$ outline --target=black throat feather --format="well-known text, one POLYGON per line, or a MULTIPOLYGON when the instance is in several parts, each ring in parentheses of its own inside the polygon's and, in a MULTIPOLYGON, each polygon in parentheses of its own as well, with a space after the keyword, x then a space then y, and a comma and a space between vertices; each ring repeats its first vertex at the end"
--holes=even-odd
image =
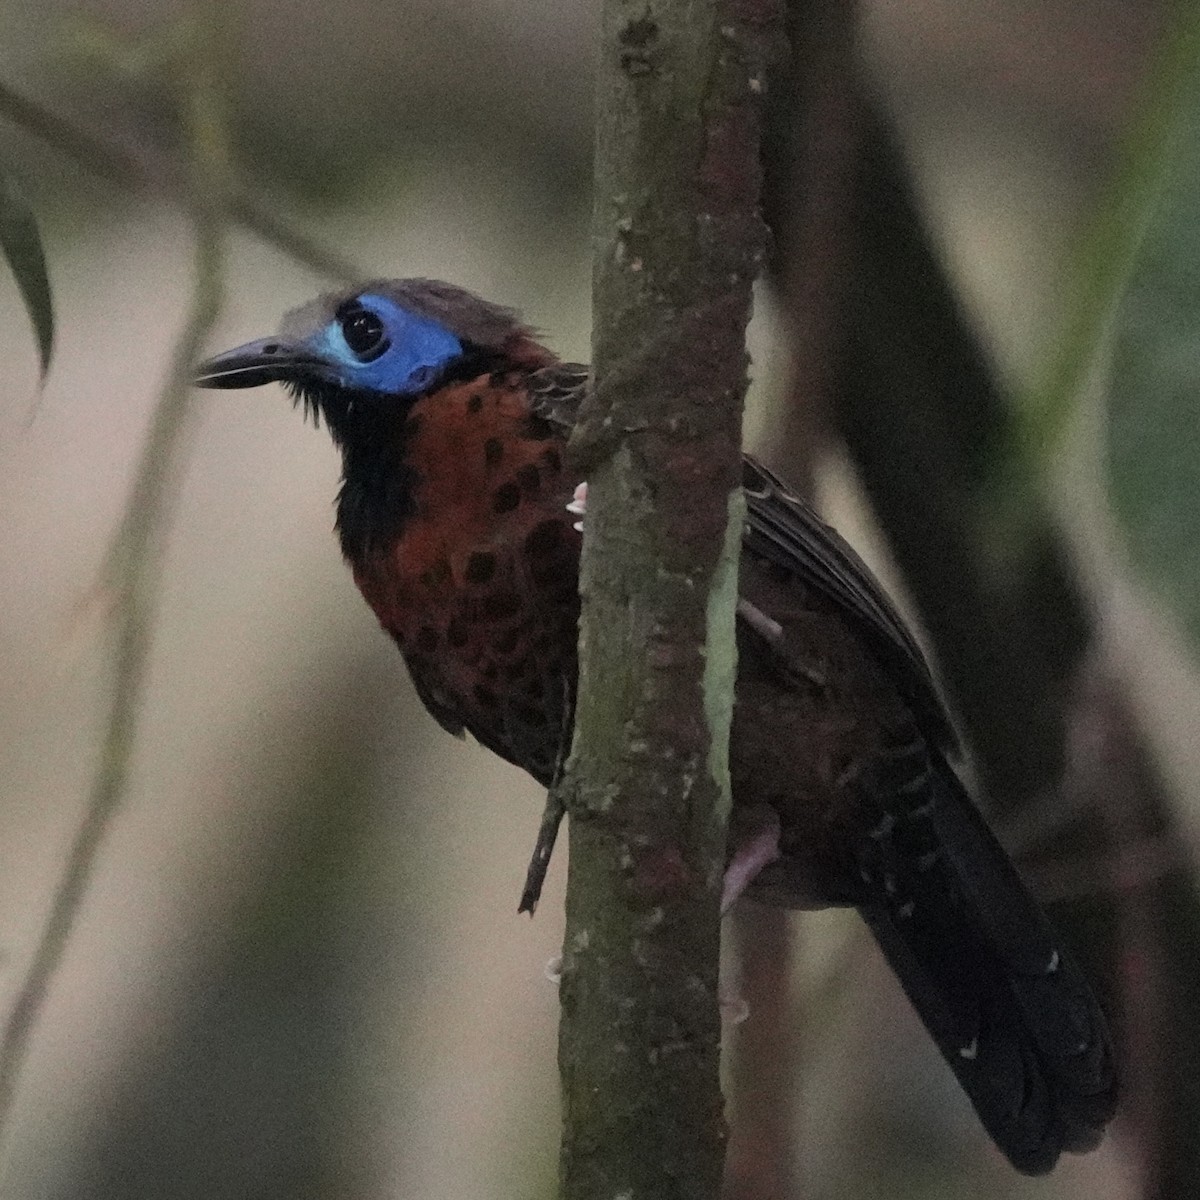
POLYGON ((415 494, 421 477, 407 460, 406 422, 414 403, 448 386, 515 367, 501 352, 471 346, 466 354, 443 372, 432 386, 412 396, 390 395, 351 389, 311 378, 286 382, 295 403, 319 428, 322 418, 343 459, 342 484, 336 497, 336 529, 344 556, 351 565, 363 565, 387 551, 416 512, 415 494))

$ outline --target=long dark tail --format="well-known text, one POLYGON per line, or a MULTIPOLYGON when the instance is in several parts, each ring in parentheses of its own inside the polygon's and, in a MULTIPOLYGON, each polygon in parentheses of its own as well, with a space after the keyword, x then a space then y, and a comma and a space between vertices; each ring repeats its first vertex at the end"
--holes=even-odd
POLYGON ((887 894, 860 910, 918 1013, 970 1099, 989 1135, 1018 1170, 1035 1175, 1051 1170, 1062 1151, 1086 1152, 1097 1145, 1117 1103, 1115 1070, 1108 1026, 1086 980, 1060 947, 1048 923, 952 770, 940 763, 934 770, 932 805, 923 806, 932 834, 917 870, 887 854, 887 894))

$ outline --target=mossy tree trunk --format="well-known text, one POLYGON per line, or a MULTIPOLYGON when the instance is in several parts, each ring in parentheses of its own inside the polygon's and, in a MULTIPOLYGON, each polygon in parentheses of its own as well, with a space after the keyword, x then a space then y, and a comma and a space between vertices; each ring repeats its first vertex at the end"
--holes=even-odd
POLYGON ((728 741, 735 669, 734 614, 742 512, 739 454, 751 289, 765 250, 759 213, 759 105, 766 56, 779 28, 774 0, 605 0, 599 78, 594 235, 594 387, 571 446, 590 481, 582 574, 581 677, 574 742, 560 791, 571 819, 560 1051, 564 1103, 563 1198, 713 1198, 719 1194, 726 1132, 719 1084, 718 913, 729 802, 728 741))

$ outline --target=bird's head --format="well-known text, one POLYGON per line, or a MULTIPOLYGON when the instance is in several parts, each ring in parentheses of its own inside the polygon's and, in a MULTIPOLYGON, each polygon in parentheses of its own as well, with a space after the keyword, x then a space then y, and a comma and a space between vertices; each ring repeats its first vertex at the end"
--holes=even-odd
POLYGON ((323 416, 339 443, 352 436, 357 424, 405 412, 414 400, 454 378, 467 378, 511 364, 539 366, 549 357, 512 310, 488 302, 459 287, 433 280, 410 279, 373 282, 321 297, 285 315, 278 335, 253 341, 205 361, 196 368, 195 385, 214 388, 247 388, 275 381, 283 382, 316 418, 323 416))

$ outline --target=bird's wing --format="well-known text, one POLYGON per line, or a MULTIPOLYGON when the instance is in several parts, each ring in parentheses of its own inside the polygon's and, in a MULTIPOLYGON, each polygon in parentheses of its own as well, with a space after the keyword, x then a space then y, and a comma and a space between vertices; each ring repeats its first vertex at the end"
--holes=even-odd
POLYGON ((573 428, 581 402, 586 392, 590 374, 588 366, 576 363, 557 363, 532 373, 530 384, 530 400, 535 413, 568 432, 573 428))
MULTIPOLYGON (((791 572, 830 601, 853 623, 888 669, 901 694, 912 704, 924 732, 935 745, 951 752, 957 748, 957 740, 923 652, 889 596, 857 552, 801 498, 756 459, 744 455, 743 484, 747 501, 747 517, 743 540, 744 550, 791 572)), ((573 427, 589 382, 589 368, 581 364, 560 362, 533 374, 529 392, 535 413, 568 431, 573 427)))
POLYGON ((743 456, 743 485, 748 508, 743 541, 745 551, 787 570, 833 602, 862 635, 887 668, 902 695, 912 704, 925 735, 936 745, 951 751, 958 743, 925 656, 886 591, 857 552, 802 499, 794 493, 777 476, 750 456, 743 456))
POLYGON ((1105 1018, 1084 976, 1066 952, 957 777, 943 764, 935 764, 928 794, 895 821, 890 836, 859 841, 859 866, 877 885, 860 910, 911 1002, 971 1101, 989 1134, 1018 1170, 1039 1175, 1053 1167, 1061 1151, 1084 1152, 1096 1147, 1117 1106, 1117 1085, 1113 1049, 1105 1018), (907 847, 928 845, 931 851, 915 858, 907 847))

